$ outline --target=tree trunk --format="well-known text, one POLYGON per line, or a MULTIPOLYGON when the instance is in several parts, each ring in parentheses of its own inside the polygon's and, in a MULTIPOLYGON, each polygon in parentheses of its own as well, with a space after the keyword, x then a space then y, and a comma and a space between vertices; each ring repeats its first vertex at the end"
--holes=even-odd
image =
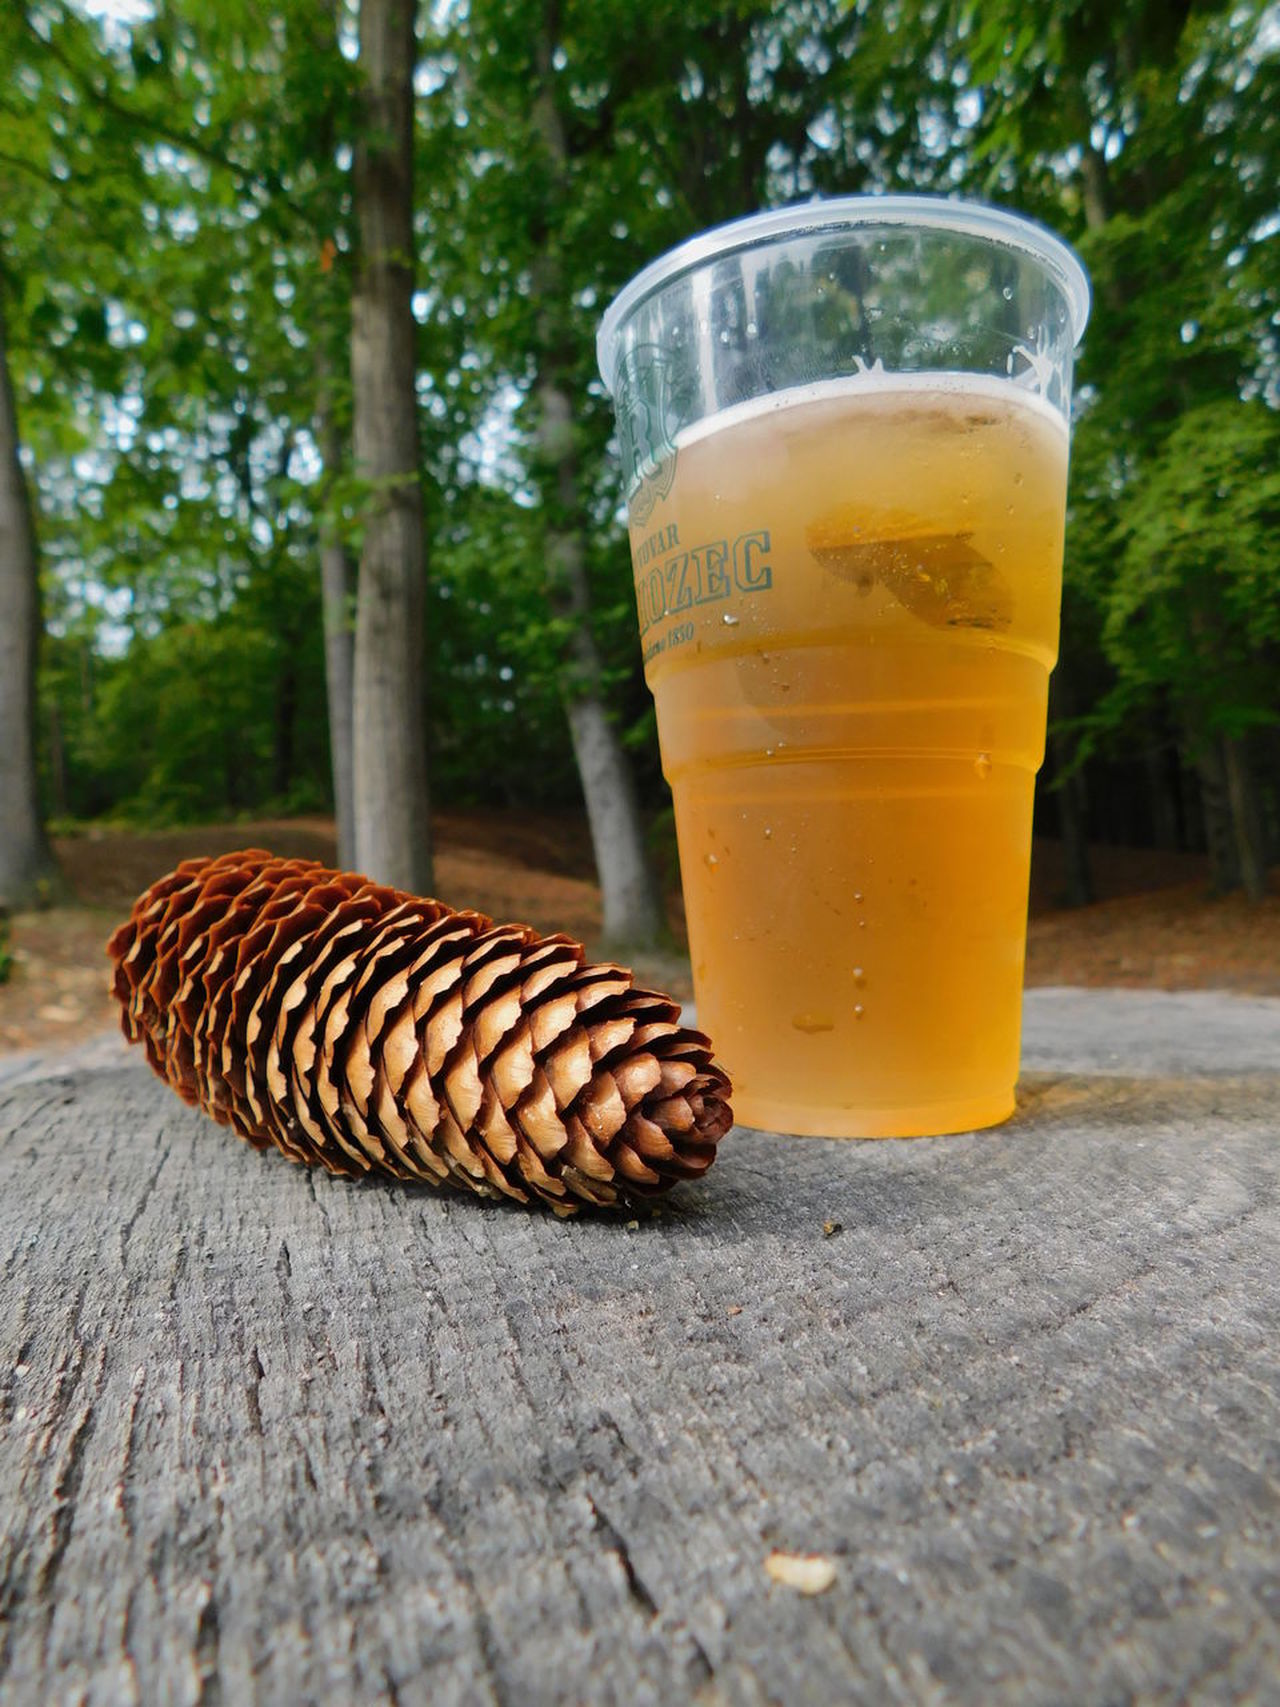
POLYGON ((1205 836, 1210 865, 1211 890, 1216 895, 1224 895, 1239 886, 1241 876, 1230 806, 1226 771, 1221 743, 1214 737, 1208 736, 1195 743, 1195 759, 1199 785, 1205 836))
POLYGON ((1057 724, 1061 718, 1069 715, 1070 692, 1061 664, 1051 679, 1050 693, 1051 699, 1049 745, 1053 763, 1063 849, 1064 897, 1066 905, 1076 908, 1090 904, 1096 896, 1088 849, 1088 811, 1085 780, 1081 771, 1071 769, 1072 755, 1069 737, 1057 724))
POLYGON ((352 308, 352 369, 355 472, 371 486, 359 572, 354 660, 353 731, 356 865, 378 880, 420 893, 431 889, 423 679, 425 549, 416 410, 416 331, 413 316, 413 75, 416 61, 415 0, 361 0, 359 32, 365 103, 354 158, 354 199, 359 228, 360 258, 352 308))
MULTIPOLYGON (((1060 757, 1059 764, 1060 779, 1059 792, 1060 818, 1063 845, 1064 901, 1070 908, 1090 905, 1096 898, 1087 838, 1087 805, 1084 779, 1079 770, 1063 777, 1061 773, 1067 761, 1060 757)), ((1054 750, 1060 752, 1064 743, 1062 736, 1054 736, 1054 750)))
POLYGON ((59 876, 40 816, 36 762, 36 669, 40 622, 36 548, 30 500, 18 453, 18 431, 14 395, 9 373, 3 305, 0 300, 0 906, 13 909, 38 901, 59 876))
MULTIPOLYGON (((612 953, 653 947, 661 939, 663 918, 659 891, 648 856, 632 768, 606 708, 601 664, 592 629, 577 457, 574 441, 570 354, 556 324, 564 287, 552 221, 548 220, 533 285, 539 301, 538 421, 537 450, 547 528, 546 565, 552 606, 573 623, 564 661, 561 692, 586 805, 602 899, 604 940, 612 953)), ((563 195, 567 173, 567 148, 552 85, 552 54, 558 35, 558 10, 554 2, 546 7, 536 53, 539 76, 535 110, 555 195, 563 195)))
POLYGON ((1267 859, 1270 865, 1280 862, 1280 730, 1273 726, 1258 730, 1254 733, 1254 772, 1259 784, 1259 795, 1267 859))
POLYGON ((1147 721, 1147 738, 1143 753, 1151 815, 1152 838, 1155 848, 1162 850, 1178 850, 1184 844, 1176 751, 1168 738, 1161 719, 1150 717, 1147 721))
MULTIPOLYGON (((321 522, 320 559, 328 721, 339 865, 347 869, 357 865, 353 765, 353 684, 354 644, 350 606, 354 580, 350 558, 336 523, 328 517, 321 522)), ((318 361, 317 435, 327 477, 331 480, 342 464, 341 440, 334 421, 329 390, 327 360, 318 361)))
POLYGON ((1081 164, 1083 191, 1083 204, 1087 227, 1092 232, 1100 229, 1108 222, 1110 200, 1105 163, 1102 155, 1086 142, 1082 149, 1081 164))
POLYGON ((56 699, 51 698, 49 705, 48 734, 48 752, 50 787, 52 812, 55 817, 66 818, 69 814, 66 767, 66 754, 60 707, 56 699))
POLYGON ((291 787, 294 773, 295 731, 298 684, 296 661, 296 637, 286 634, 283 654, 276 678, 273 724, 272 793, 277 800, 283 800, 291 787))
POLYGON ((1268 888, 1268 861, 1262 815, 1253 767, 1246 739, 1238 737, 1223 737, 1221 743, 1225 780, 1240 877, 1246 894, 1251 901, 1258 902, 1265 898, 1268 888))
MULTIPOLYGON (((548 528, 546 543, 546 568, 553 607, 572 621, 572 634, 562 672, 562 696, 586 804, 602 898, 604 939, 612 953, 655 946, 661 936, 662 914, 657 887, 647 855, 640 811, 631 767, 605 706, 600 659, 590 625, 590 598, 581 528, 548 528)), ((570 398, 550 374, 543 374, 537 386, 539 409, 538 450, 545 467, 555 473, 555 508, 562 518, 578 513, 577 471, 570 398)))

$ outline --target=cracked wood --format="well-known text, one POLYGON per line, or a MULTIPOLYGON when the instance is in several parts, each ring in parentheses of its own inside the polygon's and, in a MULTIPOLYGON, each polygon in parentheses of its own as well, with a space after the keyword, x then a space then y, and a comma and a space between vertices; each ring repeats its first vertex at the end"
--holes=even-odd
POLYGON ((492 1704, 1027 1703, 1081 1700, 1224 1703, 1266 1699, 1280 1670, 1280 1288, 1279 1003, 1115 992, 1034 992, 1028 1001, 1028 1078, 1017 1123, 975 1138, 861 1145, 734 1134, 713 1174, 631 1231, 336 1181, 233 1146, 113 1044, 0 1065, 0 1700, 21 1703, 259 1702, 492 1704), (769 1581, 764 1561, 773 1550, 834 1558, 836 1583, 813 1599, 769 1581))

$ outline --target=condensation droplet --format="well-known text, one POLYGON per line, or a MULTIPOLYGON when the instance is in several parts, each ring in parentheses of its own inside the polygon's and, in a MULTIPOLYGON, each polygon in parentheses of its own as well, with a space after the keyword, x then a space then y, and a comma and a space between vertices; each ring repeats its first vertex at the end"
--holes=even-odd
POLYGON ((862 1004, 855 1004, 853 1011, 854 1017, 859 1020, 864 1017, 864 1008, 862 1004))
POLYGON ((740 618, 726 611, 722 616, 722 623, 726 626, 736 626, 740 623, 740 618))
POLYGON ((1007 285, 1002 290, 1002 295, 1005 301, 1010 301, 1013 299, 1013 290, 1011 286, 1007 285))
POLYGON ((719 862, 718 856, 712 852, 708 852, 704 857, 704 862, 708 868, 713 869, 718 866, 719 862))
POLYGON ((866 975, 864 969, 860 966, 855 966, 853 970, 853 976, 855 983, 860 986, 864 984, 866 980, 866 975))
POLYGON ((990 775, 992 768, 992 761, 988 753, 980 753, 975 761, 974 768, 979 778, 985 781, 990 775))
POLYGON ((1013 483, 1017 486, 1023 485, 1024 475, 1022 471, 1015 471, 1013 478, 1013 483))
POLYGON ((793 1016, 791 1023, 793 1028, 810 1035, 835 1030, 835 1020, 826 1014, 806 1012, 793 1016))
POLYGON ((862 903, 864 898, 862 891, 855 891, 853 897, 855 903, 862 903))
POLYGON ((770 839, 773 837, 774 832, 772 826, 765 826, 763 831, 764 839, 770 839))

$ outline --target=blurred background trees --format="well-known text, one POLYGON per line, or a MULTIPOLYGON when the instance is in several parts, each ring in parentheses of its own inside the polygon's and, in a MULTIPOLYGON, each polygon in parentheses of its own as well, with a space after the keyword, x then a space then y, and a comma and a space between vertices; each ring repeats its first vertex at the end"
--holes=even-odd
MULTIPOLYGON (((360 846, 353 801, 396 707, 425 744, 434 798, 447 803, 587 804, 611 937, 642 941, 659 923, 644 826, 664 808, 652 717, 643 688, 608 403, 594 371, 593 330, 611 294, 645 261, 707 224, 811 193, 918 190, 979 195, 1034 214, 1078 243, 1095 281, 1095 307, 1078 374, 1063 650, 1037 825, 1067 842, 1071 898, 1088 898, 1090 840, 1208 851, 1216 885, 1260 894, 1280 843, 1280 14, 1261 0, 891 0, 439 0, 417 16, 411 172, 370 110, 370 52, 357 8, 342 1, 18 0, 0 16, 0 300, 20 451, 0 495, 0 611, 35 600, 12 521, 25 486, 36 522, 43 621, 34 715, 42 811, 57 820, 121 816, 168 822, 337 807, 345 854, 360 846), (417 398, 389 459, 370 447, 352 385, 352 317, 368 310, 371 260, 383 267, 403 395, 417 398), (369 198, 406 187, 399 228, 368 225, 369 198), (377 625, 389 565, 409 632, 377 625), (351 708, 381 693, 363 755, 353 749, 351 708), (408 536, 430 557, 420 618, 406 598, 423 581, 408 536), (421 656, 428 686, 423 716, 413 675, 421 656), (364 683, 352 637, 364 622, 364 683), (396 642, 396 669, 370 683, 396 642)), ((404 807, 399 843, 428 847, 411 743, 385 771, 397 793, 363 802, 366 826, 404 807)), ((5 623, 4 741, 23 697, 20 636, 5 623)), ((19 787, 3 769, 3 845, 18 847, 19 787)), ((392 858, 386 844, 364 843, 370 865, 392 858)), ((0 859, 12 900, 22 883, 0 859)))

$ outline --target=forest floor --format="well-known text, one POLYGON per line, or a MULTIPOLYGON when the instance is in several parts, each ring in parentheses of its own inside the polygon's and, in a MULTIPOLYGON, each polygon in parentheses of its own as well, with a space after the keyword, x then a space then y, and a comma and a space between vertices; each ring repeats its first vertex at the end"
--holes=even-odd
MULTIPOLYGON (((1239 896, 1209 897, 1205 862, 1194 856, 1098 846, 1091 851, 1099 900, 1080 910, 1061 907, 1061 852, 1047 840, 1034 849, 1027 983, 1174 989, 1216 989, 1280 996, 1280 874, 1273 874, 1272 894, 1253 907, 1239 896)), ((185 857, 254 845, 334 863, 333 822, 319 817, 149 832, 94 830, 55 843, 75 902, 15 916, 12 922, 13 975, 0 988, 0 1051, 75 1042, 115 1023, 116 1011, 106 992, 105 939, 142 889, 185 857)), ((435 812, 436 890, 454 905, 475 908, 500 920, 522 920, 544 931, 563 930, 593 945, 600 932, 600 907, 585 822, 574 815, 459 808, 435 812)), ((692 994, 678 895, 671 896, 673 948, 636 965, 641 979, 687 999, 692 994)))

